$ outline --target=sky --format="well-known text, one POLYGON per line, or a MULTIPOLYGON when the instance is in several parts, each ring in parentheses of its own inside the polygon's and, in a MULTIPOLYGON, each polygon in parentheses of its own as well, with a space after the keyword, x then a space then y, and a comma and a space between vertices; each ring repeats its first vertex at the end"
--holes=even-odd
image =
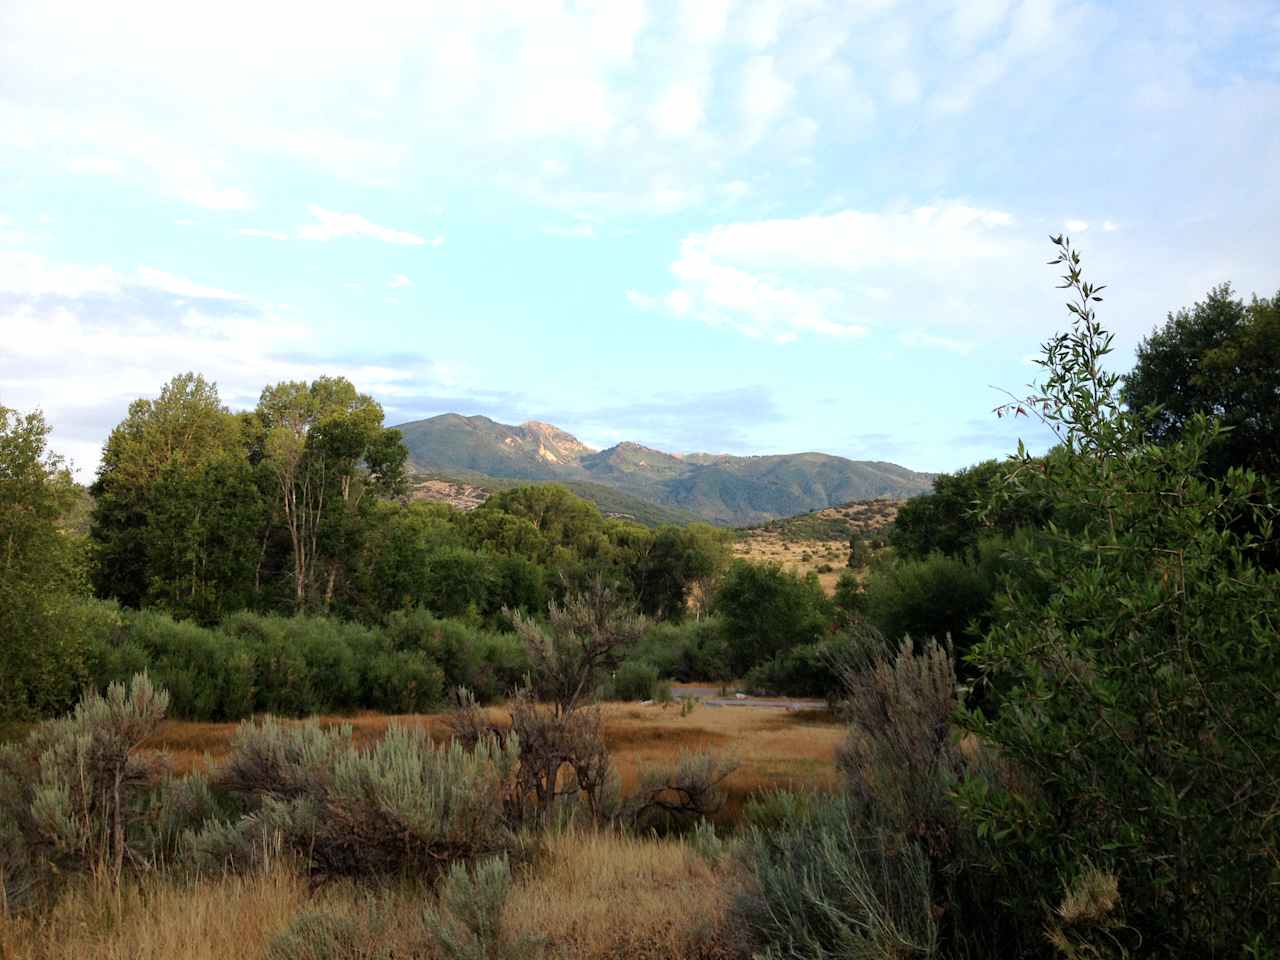
POLYGON ((1065 230, 1083 253, 1088 278, 1109 285, 1098 315, 1116 335, 1115 370, 1129 368, 1136 344, 1168 315, 1229 280, 1243 296, 1280 290, 1280 1, 1198 2, 691 0, 392 2, 0 0, 0 406, 43 410, 53 427, 51 446, 91 480, 104 439, 134 400, 188 369, 215 380, 228 407, 247 410, 266 384, 340 374, 380 400, 389 425, 446 412, 553 422, 599 448, 626 439, 677 452, 775 453, 813 450, 941 472, 1046 442, 1042 427, 995 417, 992 408, 1036 378, 1039 344, 1069 324, 1047 237, 1065 230))

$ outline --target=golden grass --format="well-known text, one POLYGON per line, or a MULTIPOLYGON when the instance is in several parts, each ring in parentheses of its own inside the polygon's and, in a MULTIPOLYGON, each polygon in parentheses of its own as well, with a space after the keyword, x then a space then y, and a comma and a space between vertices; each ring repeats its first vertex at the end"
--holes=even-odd
MULTIPOLYGON (((317 912, 352 919, 364 941, 387 957, 432 960, 436 956, 422 911, 432 894, 413 882, 370 887, 342 881, 310 894, 306 878, 283 859, 254 874, 193 881, 158 875, 127 881, 119 888, 92 879, 69 887, 49 911, 36 915, 0 918, 0 960, 214 960, 265 957, 271 941, 302 913, 317 912)), ((695 960, 726 956, 724 915, 735 885, 728 867, 713 868, 681 840, 640 839, 608 831, 573 830, 550 838, 545 853, 516 881, 501 920, 511 940, 525 939, 537 944, 529 956, 573 960, 604 958, 695 960)))
POLYGON ((732 892, 732 879, 725 868, 714 868, 682 841, 641 839, 617 833, 573 830, 551 839, 546 857, 532 877, 515 888, 504 913, 504 923, 510 935, 541 940, 550 955, 562 960, 588 960, 607 957, 631 960, 688 960, 728 955, 724 942, 724 917, 732 892))
MULTIPOLYGON (((741 766, 724 783, 728 801, 719 819, 735 820, 745 800, 762 790, 786 787, 829 789, 838 782, 832 761, 835 747, 843 736, 843 727, 813 711, 798 712, 730 706, 716 708, 702 705, 683 718, 676 706, 630 704, 605 704, 605 737, 626 791, 634 786, 643 768, 673 762, 682 751, 708 751, 733 755, 741 766)), ((179 772, 188 772, 226 754, 237 725, 167 721, 145 747, 166 752, 179 772)), ((356 742, 370 742, 381 737, 392 722, 423 726, 435 739, 444 740, 448 734, 443 715, 392 715, 365 713, 349 717, 319 717, 323 724, 351 724, 356 742)), ((505 725, 506 715, 501 708, 490 708, 489 715, 494 724, 505 725)))
MULTIPOLYGON (((412 882, 370 887, 338 882, 309 894, 307 880, 283 860, 257 874, 191 881, 155 874, 127 881, 121 889, 90 880, 71 885, 50 910, 27 917, 0 917, 0 960, 203 960, 264 957, 269 943, 302 912, 318 910, 351 918, 391 957, 432 958, 421 912, 429 894, 412 882)), ((534 956, 572 960, 603 958, 695 960, 730 956, 724 915, 737 883, 728 866, 712 868, 682 840, 638 838, 609 831, 572 830, 548 838, 546 852, 518 877, 503 917, 512 937, 532 937, 542 945, 534 956)), ((635 704, 605 705, 605 734, 627 790, 646 767, 675 760, 681 751, 707 749, 736 756, 741 766, 725 783, 729 801, 719 819, 735 819, 747 797, 761 790, 785 786, 825 789, 836 784, 832 753, 844 730, 821 713, 701 706, 682 718, 678 708, 635 704)), ((228 751, 235 724, 166 722, 147 747, 176 754, 181 768, 194 769, 228 751)), ((351 723, 355 740, 370 742, 383 735, 392 722, 421 725, 441 740, 448 734, 442 716, 362 714, 354 717, 322 717, 322 723, 351 723)), ((505 712, 493 707, 490 718, 501 723, 505 712)))
POLYGON ((233 957, 262 956, 267 944, 303 906, 307 897, 306 879, 281 864, 256 874, 186 883, 154 876, 114 888, 105 882, 88 881, 67 891, 47 913, 8 919, 0 915, 0 957, 4 960, 89 960, 222 960, 233 957))

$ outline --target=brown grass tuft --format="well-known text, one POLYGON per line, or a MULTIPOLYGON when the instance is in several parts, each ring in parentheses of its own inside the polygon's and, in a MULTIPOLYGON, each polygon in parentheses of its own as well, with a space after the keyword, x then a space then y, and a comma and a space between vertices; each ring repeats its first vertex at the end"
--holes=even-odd
POLYGON ((640 839, 613 832, 570 831, 552 840, 534 878, 514 888, 503 916, 511 935, 537 938, 547 945, 549 955, 566 960, 609 957, 636 960, 686 960, 726 956, 723 925, 733 879, 709 865, 684 842, 640 839))

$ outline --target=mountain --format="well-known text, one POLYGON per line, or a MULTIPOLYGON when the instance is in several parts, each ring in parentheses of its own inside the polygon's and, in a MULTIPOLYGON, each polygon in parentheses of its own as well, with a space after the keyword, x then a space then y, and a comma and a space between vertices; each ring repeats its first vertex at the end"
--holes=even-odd
POLYGON ((932 476, 886 462, 857 461, 815 452, 745 457, 715 454, 675 455, 626 441, 598 452, 553 425, 532 421, 513 427, 483 417, 446 414, 399 425, 412 462, 420 471, 480 482, 479 477, 524 481, 554 481, 576 488, 598 502, 624 495, 631 510, 605 511, 634 514, 637 501, 668 508, 674 516, 693 516, 716 523, 742 526, 855 501, 883 497, 901 499, 931 490, 932 476))

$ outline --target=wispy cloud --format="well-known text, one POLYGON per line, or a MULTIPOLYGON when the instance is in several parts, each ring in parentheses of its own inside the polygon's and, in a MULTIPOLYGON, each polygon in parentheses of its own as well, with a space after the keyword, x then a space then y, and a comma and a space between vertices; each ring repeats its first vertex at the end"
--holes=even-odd
MULTIPOLYGON (((425 238, 412 232, 385 227, 374 223, 359 214, 334 212, 313 204, 307 207, 314 221, 299 227, 297 233, 300 239, 324 242, 342 238, 357 237, 374 239, 390 244, 420 246, 427 243, 425 238)), ((433 245, 440 245, 433 240, 433 245)))

